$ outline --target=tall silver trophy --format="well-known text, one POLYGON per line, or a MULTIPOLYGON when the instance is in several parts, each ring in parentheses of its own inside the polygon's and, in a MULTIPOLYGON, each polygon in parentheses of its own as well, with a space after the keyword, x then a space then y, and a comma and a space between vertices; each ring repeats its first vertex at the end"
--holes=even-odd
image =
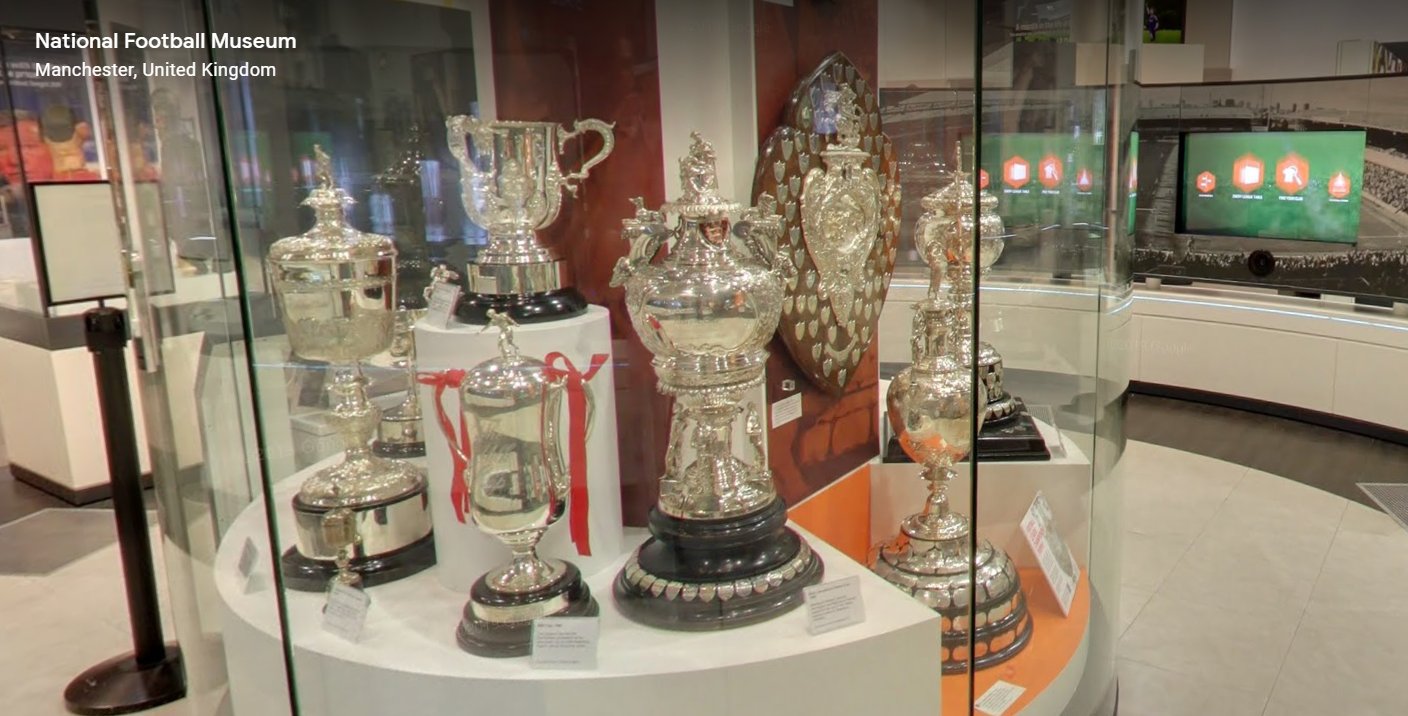
POLYGON ((929 494, 921 510, 903 520, 897 537, 880 548, 871 569, 942 615, 942 666, 945 673, 965 672, 970 657, 978 669, 1003 662, 1021 651, 1031 639, 1032 623, 1016 567, 1004 552, 981 539, 973 552, 970 518, 951 509, 946 491, 955 474, 951 466, 970 453, 973 445, 974 404, 981 406, 975 418, 980 429, 992 412, 986 373, 974 391, 975 350, 972 333, 973 285, 962 278, 972 274, 973 251, 992 251, 991 237, 976 229, 972 215, 949 210, 935 219, 939 201, 952 210, 972 196, 971 183, 963 172, 956 172, 951 186, 925 201, 932 213, 916 227, 916 246, 933 271, 929 297, 917 303, 912 338, 912 363, 892 379, 886 398, 888 420, 904 451, 922 467, 921 475, 929 484, 929 494), (967 652, 971 633, 973 653, 967 652))
POLYGON ((635 330, 652 353, 661 391, 676 398, 658 503, 648 518, 652 536, 630 557, 615 583, 614 596, 622 612, 633 620, 667 629, 704 630, 737 627, 765 620, 801 604, 802 588, 821 579, 822 561, 796 532, 787 527, 785 506, 775 490, 764 447, 762 414, 746 394, 761 384, 768 352, 765 347, 779 323, 785 272, 792 266, 776 250, 782 224, 770 195, 748 210, 718 194, 714 149, 695 132, 690 152, 679 161, 683 196, 652 212, 638 198, 635 218, 625 220, 623 234, 631 243, 629 255, 617 264, 611 285, 626 287, 626 302, 635 330), (666 242, 673 242, 669 256, 657 264, 652 260, 666 242), (665 223, 669 213, 679 217, 674 228, 665 223), (741 213, 742 221, 731 227, 731 216, 741 213))
POLYGON ((463 204, 471 220, 488 232, 488 241, 468 267, 468 288, 456 312, 464 323, 486 324, 489 309, 505 313, 518 322, 533 322, 578 315, 586 310, 586 300, 572 285, 569 267, 556 252, 541 243, 537 233, 558 218, 564 192, 575 195, 591 169, 605 159, 614 147, 613 125, 594 119, 577 120, 570 131, 555 122, 489 121, 468 115, 457 115, 446 119, 449 148, 460 164, 463 204), (602 147, 575 172, 563 173, 559 159, 569 141, 591 131, 602 136, 602 147))
POLYGON ((316 222, 308 232, 274 242, 268 257, 276 299, 293 353, 304 359, 328 362, 337 372, 330 390, 336 399, 329 420, 342 438, 345 452, 340 463, 320 470, 304 482, 293 501, 298 543, 282 557, 285 584, 297 589, 320 591, 339 573, 346 582, 354 572, 368 586, 397 579, 434 565, 435 557, 424 473, 410 463, 374 456, 368 444, 379 423, 379 410, 368 400, 361 362, 386 350, 391 345, 395 315, 395 249, 389 237, 359 232, 346 223, 343 214, 351 199, 333 183, 330 157, 315 146, 318 185, 303 203, 314 210, 316 222))
POLYGON ((513 322, 506 314, 490 311, 490 321, 499 331, 499 355, 475 366, 464 377, 459 394, 463 421, 471 443, 465 447, 447 430, 446 441, 468 467, 468 511, 478 528, 502 541, 512 553, 512 561, 485 574, 474 583, 457 632, 457 643, 468 652, 487 657, 511 657, 529 654, 533 619, 551 616, 592 616, 600 610, 576 566, 567 561, 540 558, 535 549, 544 532, 566 514, 571 486, 563 445, 575 431, 589 432, 592 399, 589 385, 542 362, 522 355, 513 340, 513 322), (562 419, 565 396, 573 389, 581 390, 586 425, 570 425, 562 419))

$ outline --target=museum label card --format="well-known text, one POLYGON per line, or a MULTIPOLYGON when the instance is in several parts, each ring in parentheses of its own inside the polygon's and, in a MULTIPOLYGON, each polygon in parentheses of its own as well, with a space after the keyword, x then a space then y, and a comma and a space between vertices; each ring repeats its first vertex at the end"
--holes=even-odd
POLYGON ((363 590, 334 580, 328 593, 323 615, 323 629, 352 643, 358 642, 364 629, 371 600, 369 595, 363 590))
POLYGON ((447 328, 452 314, 457 303, 461 290, 459 285, 446 282, 435 282, 428 303, 428 308, 425 320, 430 324, 438 328, 447 328))
POLYGON ((974 704, 976 710, 990 716, 1002 716, 1016 701, 1025 692, 1025 688, 1017 685, 999 680, 992 685, 974 704))
POLYGON ((600 617, 546 617, 534 620, 532 626, 530 666, 540 669, 596 669, 600 627, 600 617))
POLYGON ((845 627, 861 623, 865 620, 864 606, 861 593, 859 576, 854 576, 804 588, 804 599, 808 616, 808 630, 813 636, 845 627))
POLYGON ((244 580, 244 594, 250 594, 262 588, 263 582, 259 574, 253 572, 258 559, 258 550, 251 539, 247 538, 242 547, 237 566, 239 573, 244 580))
POLYGON ((775 428, 798 419, 802 414, 802 394, 799 392, 775 402, 771 405, 771 425, 775 428))
POLYGON ((1040 566, 1048 584, 1053 591, 1065 616, 1069 616, 1071 604, 1076 591, 1079 569, 1069 548, 1053 527, 1053 512, 1043 493, 1038 492, 1032 504, 1020 523, 1020 527, 1040 566))

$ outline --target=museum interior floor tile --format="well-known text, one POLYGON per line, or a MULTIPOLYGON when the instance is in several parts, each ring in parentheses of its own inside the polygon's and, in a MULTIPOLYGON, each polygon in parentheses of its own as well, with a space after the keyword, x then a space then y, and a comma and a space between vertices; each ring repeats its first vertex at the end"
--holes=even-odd
MULTIPOLYGON (((1378 510, 1259 470, 1150 443, 1130 442, 1126 460, 1123 580, 1121 593, 1120 708, 1121 716, 1253 716, 1399 716, 1408 700, 1408 681, 1399 676, 1408 649, 1408 533, 1378 510)), ((115 544, 108 544, 43 576, 0 576, 0 693, 6 694, 6 713, 57 716, 64 713, 60 695, 65 683, 87 666, 130 647, 115 544)), ((159 716, 189 716, 192 708, 183 701, 149 713, 159 716)))

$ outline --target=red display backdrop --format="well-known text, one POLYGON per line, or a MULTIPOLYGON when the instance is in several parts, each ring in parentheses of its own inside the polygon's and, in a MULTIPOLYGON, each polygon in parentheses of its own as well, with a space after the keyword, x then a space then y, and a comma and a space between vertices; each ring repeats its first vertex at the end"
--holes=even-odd
MULTIPOLYGON (((833 396, 811 383, 793 362, 780 338, 773 338, 766 379, 767 399, 770 404, 801 391, 802 417, 769 431, 769 462, 781 496, 792 505, 835 481, 878 455, 878 341, 873 341, 841 396, 833 396), (789 380, 796 390, 782 389, 789 380)), ((842 51, 873 84, 877 78, 878 0, 849 0, 845 3, 798 0, 791 6, 754 0, 754 27, 759 144, 779 125, 793 88, 832 52, 842 51)))
MULTIPOLYGON (((633 214, 629 198, 642 195, 648 206, 659 206, 665 199, 654 0, 579 0, 570 4, 548 0, 493 0, 490 15, 496 105, 499 119, 555 121, 569 126, 577 118, 595 118, 614 123, 616 148, 582 185, 577 196, 564 198, 562 214, 542 235, 570 264, 578 287, 591 303, 607 306, 611 312, 623 508, 626 524, 642 525, 656 498, 668 435, 670 400, 656 391, 651 355, 637 338, 624 305, 624 289, 608 287, 613 266, 629 247, 620 237, 621 220, 633 214)), ((587 147, 574 141, 563 158, 564 169, 579 167, 584 152, 596 152, 599 140, 592 138, 587 147)))

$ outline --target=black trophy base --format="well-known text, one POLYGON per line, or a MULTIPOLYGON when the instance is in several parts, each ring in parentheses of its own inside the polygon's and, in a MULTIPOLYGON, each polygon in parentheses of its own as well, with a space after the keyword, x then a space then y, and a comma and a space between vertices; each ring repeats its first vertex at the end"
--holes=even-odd
POLYGON ((741 627, 766 621, 793 609, 803 602, 803 588, 820 582, 825 568, 822 561, 796 532, 786 526, 786 511, 781 499, 760 510, 740 517, 715 520, 683 520, 652 510, 649 521, 652 535, 632 556, 614 584, 614 596, 618 607, 627 618, 653 627, 681 631, 710 631, 741 627))
POLYGON ((533 619, 508 622, 493 622, 480 617, 475 610, 476 604, 490 609, 516 610, 532 613, 534 605, 542 605, 543 610, 550 609, 552 603, 564 603, 563 607, 534 617, 588 617, 599 615, 599 607, 577 568, 569 563, 563 576, 551 585, 538 591, 520 594, 511 594, 495 591, 489 588, 486 577, 481 576, 471 588, 471 601, 465 605, 462 620, 456 632, 456 640, 461 649, 474 655, 491 658, 509 658, 530 655, 533 619))
POLYGON ((426 451, 425 442, 389 442, 376 440, 371 443, 371 451, 376 456, 389 459, 408 459, 426 457, 426 451))
POLYGON ((1019 397, 1016 401, 1017 410, 1011 417, 991 424, 985 423, 979 432, 976 444, 977 454, 980 460, 1033 461, 1046 461, 1052 458, 1045 441, 1024 402, 1019 397))
POLYGON ((164 657, 155 663, 144 666, 138 664, 133 653, 124 654, 107 660, 90 668, 69 683, 64 692, 65 707, 70 713, 84 715, 126 714, 147 710, 184 698, 186 694, 186 683, 181 651, 175 642, 167 642, 164 657))
MULTIPOLYGON (((395 581, 415 574, 435 565, 436 557, 433 532, 406 547, 381 554, 353 559, 349 565, 351 570, 361 575, 363 587, 370 587, 395 581)), ((294 547, 285 552, 280 560, 284 587, 298 591, 315 592, 326 591, 330 580, 337 574, 338 568, 332 560, 323 560, 306 557, 294 547)))
POLYGON ((521 324, 547 321, 573 317, 584 313, 588 306, 586 299, 576 288, 570 287, 564 289, 534 294, 502 294, 464 293, 456 308, 456 318, 463 323, 477 325, 487 325, 489 321, 487 314, 490 309, 506 314, 516 322, 521 324))

